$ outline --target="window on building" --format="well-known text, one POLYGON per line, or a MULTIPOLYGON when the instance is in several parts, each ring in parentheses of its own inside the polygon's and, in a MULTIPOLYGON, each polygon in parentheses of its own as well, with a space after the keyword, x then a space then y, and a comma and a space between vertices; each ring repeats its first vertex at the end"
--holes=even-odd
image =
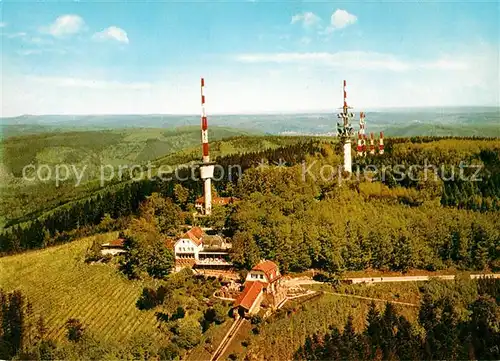
POLYGON ((264 279, 264 277, 261 273, 260 278, 260 279, 264 279))

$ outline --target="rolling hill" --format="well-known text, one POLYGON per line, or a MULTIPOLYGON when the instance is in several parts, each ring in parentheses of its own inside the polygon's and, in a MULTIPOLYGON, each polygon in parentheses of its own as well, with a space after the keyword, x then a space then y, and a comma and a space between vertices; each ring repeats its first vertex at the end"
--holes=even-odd
MULTIPOLYGON (((126 175, 121 180, 116 170, 114 180, 101 185, 99 180, 101 168, 109 164, 115 167, 131 165, 143 165, 150 161, 153 166, 168 165, 173 166, 200 159, 199 130, 193 127, 171 130, 146 128, 133 130, 60 133, 47 133, 29 136, 9 138, 3 144, 3 168, 0 163, 0 227, 28 220, 40 213, 81 198, 112 185, 127 180, 126 175), (73 165, 79 174, 71 173, 68 180, 57 184, 53 178, 46 181, 28 181, 22 179, 22 168, 28 164, 40 165, 46 164, 50 167, 53 177, 56 165, 61 164, 73 165), (76 182, 81 174, 81 183, 76 182)), ((299 137, 253 136, 248 132, 225 128, 211 127, 211 154, 213 158, 223 155, 263 150, 297 142, 304 138, 299 137)), ((43 178, 49 174, 40 172, 43 178)), ((29 176, 35 177, 36 173, 29 176)))
MULTIPOLYGON (((22 176, 22 168, 28 164, 73 164, 77 166, 85 165, 91 169, 102 164, 111 164, 116 166, 123 164, 140 164, 180 150, 194 146, 200 143, 200 130, 196 127, 184 127, 171 129, 151 128, 121 129, 114 130, 57 132, 47 132, 34 135, 20 136, 7 138, 1 144, 1 151, 0 156, 6 172, 11 173, 16 177, 22 176)), ((255 134, 247 131, 221 127, 211 127, 210 140, 217 140, 238 135, 255 134)))

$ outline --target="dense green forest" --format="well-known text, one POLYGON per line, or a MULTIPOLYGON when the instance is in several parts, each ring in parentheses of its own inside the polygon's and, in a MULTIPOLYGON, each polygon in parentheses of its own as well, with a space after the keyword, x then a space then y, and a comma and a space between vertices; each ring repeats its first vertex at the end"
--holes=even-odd
POLYGON ((315 334, 307 337, 304 344, 295 353, 294 360, 461 360, 498 360, 500 356, 500 280, 483 278, 477 281, 459 280, 451 283, 439 282, 430 282, 421 287, 422 296, 417 323, 413 323, 399 313, 392 304, 387 303, 382 313, 373 302, 366 317, 366 328, 359 330, 354 329, 352 314, 348 319, 343 330, 333 326, 327 334, 315 334))
MULTIPOLYGON (((221 144, 216 162, 221 165, 216 176, 227 174, 231 166, 238 165, 243 170, 213 183, 218 195, 237 197, 238 202, 226 207, 215 206, 210 217, 198 221, 192 217, 194 200, 203 192, 201 182, 189 178, 190 169, 183 168, 177 179, 166 181, 157 176, 139 181, 126 181, 106 187, 85 197, 36 216, 33 220, 11 226, 0 235, 0 253, 11 254, 70 241, 83 235, 113 230, 121 231, 128 253, 119 259, 118 269, 129 278, 153 282, 137 296, 137 309, 155 310, 164 342, 142 339, 123 347, 99 341, 79 319, 67 319, 67 339, 61 343, 44 335, 44 319, 34 315, 28 302, 20 292, 2 293, 2 324, 0 352, 7 357, 76 359, 83 354, 95 358, 176 358, 200 344, 213 324, 224 324, 228 305, 207 303, 207 299, 220 284, 214 278, 205 284, 188 273, 170 274, 174 256, 164 240, 175 239, 184 225, 199 222, 211 226, 233 240, 231 259, 239 269, 247 269, 263 258, 276 260, 284 273, 316 268, 328 275, 339 276, 345 271, 373 269, 405 272, 414 269, 498 270, 500 255, 500 182, 498 176, 500 145, 499 140, 418 137, 386 140, 386 154, 355 159, 353 176, 340 171, 342 156, 339 144, 326 139, 286 139, 287 143, 264 150, 243 152, 245 136, 229 145, 221 144), (424 168, 415 169, 415 177, 401 177, 394 165, 410 166, 437 165, 437 178, 432 171, 426 178, 424 168), (482 181, 467 181, 451 177, 451 172, 463 170, 464 176, 472 176, 477 168, 459 168, 460 164, 481 166, 477 175, 482 181)), ((328 353, 334 359, 498 359, 498 281, 485 280, 471 281, 460 280, 447 284, 436 281, 423 286, 419 316, 417 324, 388 305, 383 312, 372 306, 368 315, 366 329, 356 329, 349 319, 343 331, 334 327, 326 334, 311 335, 296 353, 296 359, 324 359, 328 353)), ((89 263, 98 260, 100 241, 95 241, 85 257, 89 263)), ((160 163, 191 157, 189 151, 161 158, 160 163)), ((247 149, 257 149, 263 144, 259 138, 250 137, 247 149)))
POLYGON ((233 259, 238 264, 249 267, 261 258, 277 259, 284 270, 303 270, 312 266, 336 273, 345 270, 361 270, 369 268, 403 271, 414 268, 433 270, 454 267, 465 269, 499 268, 500 228, 497 222, 500 208, 499 181, 496 169, 500 145, 498 141, 446 140, 428 142, 432 139, 415 139, 410 141, 396 140, 388 143, 386 155, 364 160, 360 167, 366 164, 384 165, 399 164, 423 164, 424 160, 449 166, 464 160, 468 162, 482 162, 484 168, 480 171, 484 182, 491 186, 486 187, 480 182, 467 188, 456 187, 457 179, 450 185, 438 178, 436 182, 432 175, 426 179, 423 174, 414 180, 403 179, 397 183, 389 172, 383 182, 373 181, 374 177, 382 178, 380 173, 339 181, 335 174, 332 180, 320 178, 321 166, 340 162, 338 153, 326 146, 322 150, 322 154, 308 157, 306 164, 315 165, 303 180, 304 166, 260 168, 248 170, 236 189, 236 194, 241 200, 227 222, 233 234, 233 259), (449 202, 451 194, 455 202, 449 202))
MULTIPOLYGON (((217 163, 226 168, 237 163, 244 171, 242 178, 235 177, 215 182, 218 192, 223 195, 234 195, 241 200, 232 207, 214 211, 213 222, 227 227, 227 235, 233 238, 233 260, 238 266, 248 268, 261 258, 276 259, 284 271, 300 271, 314 266, 331 273, 369 268, 404 271, 414 268, 432 270, 451 268, 484 270, 499 268, 500 228, 497 222, 500 208, 498 168, 500 141, 483 139, 458 139, 413 138, 386 140, 386 155, 368 157, 357 162, 361 170, 368 164, 378 166, 378 171, 339 181, 339 174, 326 178, 319 176, 322 166, 340 165, 341 157, 338 144, 320 140, 307 141, 259 152, 240 153, 216 158, 217 163), (420 164, 444 164, 444 172, 435 180, 433 176, 399 180, 387 169, 382 173, 382 166, 420 164), (469 182, 463 187, 461 179, 445 180, 440 178, 460 162, 483 165, 480 170, 481 182, 469 182)), ((73 239, 75 230, 90 232, 107 213, 114 219, 138 213, 140 203, 154 192, 173 198, 185 212, 201 191, 201 183, 194 180, 180 181, 155 179, 116 185, 85 199, 65 205, 30 222, 12 227, 1 235, 2 253, 13 253, 73 239), (180 201, 174 191, 175 185, 180 183, 188 196, 180 201)))
MULTIPOLYGON (((158 177, 136 181, 128 181, 106 187, 76 201, 62 205, 48 212, 43 213, 26 222, 7 228, 1 237, 0 252, 6 252, 43 247, 51 243, 58 242, 59 235, 64 232, 98 224, 105 214, 110 214, 114 219, 135 213, 138 209, 140 202, 154 191, 160 192, 165 196, 172 196, 175 183, 181 183, 190 190, 190 201, 193 202, 200 193, 202 188, 201 184, 195 180, 188 180, 184 182, 175 179, 181 179, 190 176, 190 169, 184 168, 178 172, 178 178, 171 174, 166 176, 176 178, 172 181, 164 181, 158 177)), ((237 155, 244 160, 241 164, 244 169, 256 163, 252 161, 247 161, 245 158, 258 157, 254 160, 264 157, 270 158, 274 155, 279 155, 286 151, 298 151, 305 146, 293 138, 285 138, 285 142, 293 144, 289 146, 285 146, 269 150, 237 155)), ((219 159, 234 159, 233 155, 219 159)), ((251 137, 251 142, 258 146, 261 142, 253 142, 251 137)), ((264 142, 269 142, 268 138, 264 138, 264 142)), ((312 147, 312 143, 307 143, 308 147, 312 147)), ((69 239, 62 234, 63 239, 69 239)), ((238 181, 236 176, 233 181, 238 181)))

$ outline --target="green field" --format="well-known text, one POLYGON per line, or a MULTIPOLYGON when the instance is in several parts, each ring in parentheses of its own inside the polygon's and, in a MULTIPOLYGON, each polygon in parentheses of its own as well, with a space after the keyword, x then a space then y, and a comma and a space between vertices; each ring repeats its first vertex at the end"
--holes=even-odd
MULTIPOLYGON (((6 291, 21 289, 33 304, 35 313, 43 316, 49 329, 49 335, 60 340, 65 338, 65 322, 70 318, 78 318, 90 332, 103 341, 123 344, 144 333, 156 336, 156 320, 153 311, 139 311, 135 304, 145 283, 139 281, 130 281, 123 276, 112 265, 84 263, 84 252, 92 242, 92 237, 55 247, 14 256, 0 258, 0 285, 6 291)), ((115 232, 107 235, 108 240, 116 237, 115 232)))

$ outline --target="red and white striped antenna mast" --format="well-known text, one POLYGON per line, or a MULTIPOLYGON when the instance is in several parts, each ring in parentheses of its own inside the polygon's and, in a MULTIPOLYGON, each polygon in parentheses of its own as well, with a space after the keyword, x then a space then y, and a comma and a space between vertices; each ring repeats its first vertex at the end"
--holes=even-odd
POLYGON ((204 183, 204 215, 211 215, 212 206, 211 183, 211 179, 213 178, 214 170, 214 165, 210 161, 209 153, 208 130, 208 122, 206 114, 205 103, 205 96, 204 92, 205 82, 203 76, 201 79, 201 130, 202 152, 202 163, 200 166, 200 175, 204 183))
POLYGON ((201 92, 201 125, 202 147, 202 157, 203 163, 209 163, 209 153, 208 132, 208 123, 206 114, 205 103, 205 98, 204 89, 205 83, 204 78, 201 78, 201 88, 200 86, 201 92))

